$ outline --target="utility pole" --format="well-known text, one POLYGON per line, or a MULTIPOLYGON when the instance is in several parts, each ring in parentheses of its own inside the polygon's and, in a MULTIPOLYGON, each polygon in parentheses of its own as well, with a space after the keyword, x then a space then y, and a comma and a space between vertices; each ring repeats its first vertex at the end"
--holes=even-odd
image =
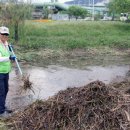
POLYGON ((94 4, 94 0, 92 2, 92 21, 94 21, 94 18, 95 10, 94 7, 95 9, 94 4))
POLYGON ((88 4, 90 8, 90 0, 89 1, 89 4, 88 4))

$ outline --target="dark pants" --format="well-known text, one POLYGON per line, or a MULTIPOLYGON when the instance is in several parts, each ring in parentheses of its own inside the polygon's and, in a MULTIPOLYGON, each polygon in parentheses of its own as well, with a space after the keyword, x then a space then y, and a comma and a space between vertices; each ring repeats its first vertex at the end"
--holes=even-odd
POLYGON ((0 114, 2 114, 5 110, 5 104, 6 98, 8 91, 8 85, 9 87, 8 83, 9 77, 9 73, 5 74, 0 74, 0 114))

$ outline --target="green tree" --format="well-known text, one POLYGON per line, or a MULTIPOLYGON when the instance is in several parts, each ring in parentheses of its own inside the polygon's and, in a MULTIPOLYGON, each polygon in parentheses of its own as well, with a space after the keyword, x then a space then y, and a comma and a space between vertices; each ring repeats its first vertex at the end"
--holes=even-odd
POLYGON ((44 4, 43 9, 44 18, 47 19, 50 12, 50 10, 46 4, 45 6, 44 4))
POLYGON ((16 42, 19 40, 19 36, 20 26, 20 24, 23 29, 24 23, 25 20, 30 18, 31 14, 32 7, 29 5, 31 4, 19 3, 17 1, 13 2, 15 1, 12 1, 7 4, 3 4, 1 9, 0 12, 0 16, 2 20, 3 25, 9 26, 14 28, 14 38, 16 42))
POLYGON ((108 6, 110 13, 114 13, 112 14, 119 13, 117 14, 122 13, 130 12, 130 0, 111 0, 108 5, 108 6))
POLYGON ((85 9, 81 7, 77 6, 70 6, 68 10, 69 17, 71 18, 73 15, 76 19, 76 21, 79 17, 84 18, 85 18, 86 14, 87 16, 88 11, 85 9))
POLYGON ((115 6, 115 2, 113 1, 114 2, 110 2, 108 5, 110 15, 111 13, 112 15, 112 22, 114 20, 116 11, 115 6))

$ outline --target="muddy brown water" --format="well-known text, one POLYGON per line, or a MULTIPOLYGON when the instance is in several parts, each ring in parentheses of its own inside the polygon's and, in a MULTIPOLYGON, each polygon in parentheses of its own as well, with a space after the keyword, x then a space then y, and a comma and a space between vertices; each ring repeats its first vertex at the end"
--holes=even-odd
POLYGON ((13 109, 17 109, 24 108, 28 105, 30 104, 37 99, 47 99, 55 94, 60 90, 64 90, 69 87, 79 87, 87 84, 93 81, 98 80, 102 81, 107 84, 113 82, 118 82, 122 81, 126 77, 126 73, 127 73, 130 67, 128 65, 120 66, 104 66, 106 67, 100 66, 87 66, 86 68, 82 69, 74 69, 56 65, 51 65, 46 68, 31 66, 22 66, 22 71, 23 69, 24 74, 29 74, 30 76, 30 80, 33 84, 33 89, 34 87, 35 94, 31 91, 27 91, 25 92, 20 89, 22 84, 20 78, 20 77, 16 72, 14 68, 10 74, 10 82, 9 80, 10 85, 10 89, 7 98, 7 106, 13 109))

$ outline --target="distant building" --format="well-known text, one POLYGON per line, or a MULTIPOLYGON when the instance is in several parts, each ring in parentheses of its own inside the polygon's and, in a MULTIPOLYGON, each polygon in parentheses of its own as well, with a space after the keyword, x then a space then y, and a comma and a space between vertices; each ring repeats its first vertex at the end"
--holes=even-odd
MULTIPOLYGON (((72 0, 64 3, 68 5, 74 5, 85 6, 89 7, 87 6, 92 6, 93 2, 93 0, 72 0)), ((94 0, 94 5, 99 4, 103 3, 102 4, 102 5, 105 4, 109 2, 109 0, 94 0)), ((101 5, 97 5, 97 6, 101 6, 101 5)))
MULTIPOLYGON (((75 5, 76 6, 80 6, 87 9, 90 13, 91 12, 93 11, 93 0, 74 0, 70 1, 64 3, 70 6, 75 5)), ((108 8, 106 6, 109 2, 109 0, 94 0, 94 9, 95 15, 97 13, 104 14, 105 12, 105 15, 107 11, 108 13, 108 8)))
POLYGON ((34 9, 32 13, 32 17, 35 19, 40 19, 44 17, 44 13, 43 10, 44 6, 47 6, 53 10, 57 10, 57 14, 59 11, 65 10, 69 9, 67 8, 69 7, 64 4, 56 3, 45 3, 43 4, 34 4, 34 9))
MULTIPOLYGON (((51 14, 51 16, 55 19, 65 19, 69 16, 65 15, 62 15, 58 13, 59 11, 66 10, 70 7, 68 6, 74 5, 78 5, 87 10, 91 13, 92 13, 93 9, 93 5, 91 4, 92 0, 73 0, 75 1, 64 2, 67 4, 55 3, 50 3, 38 4, 34 4, 34 11, 32 13, 32 17, 35 19, 42 19, 44 16, 43 7, 46 6, 51 7, 49 8, 56 9, 57 11, 57 13, 52 16, 51 14), (86 5, 85 3, 86 1, 86 5)), ((106 5, 108 2, 108 0, 94 0, 94 13, 102 14, 102 15, 107 13, 108 11, 108 7, 107 9, 106 5)))
POLYGON ((34 9, 32 13, 33 20, 34 19, 42 19, 43 17, 43 5, 34 5, 34 9))
POLYGON ((52 17, 53 20, 69 20, 69 15, 67 14, 53 14, 52 17))

